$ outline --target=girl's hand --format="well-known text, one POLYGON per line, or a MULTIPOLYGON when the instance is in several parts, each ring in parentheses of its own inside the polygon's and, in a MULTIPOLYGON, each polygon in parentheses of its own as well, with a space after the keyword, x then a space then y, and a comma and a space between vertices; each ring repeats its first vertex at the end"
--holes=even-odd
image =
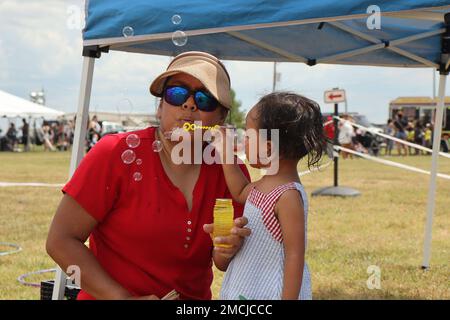
POLYGON ((233 148, 235 141, 235 127, 230 125, 225 126, 221 126, 215 129, 211 132, 214 138, 211 143, 214 148, 218 154, 222 157, 223 162, 228 153, 234 154, 233 148))
MULTIPOLYGON (((248 219, 244 217, 234 219, 234 225, 229 236, 217 237, 213 239, 214 243, 221 244, 230 245, 230 248, 214 247, 214 251, 218 254, 222 256, 223 258, 230 259, 238 252, 242 245, 245 238, 251 234, 251 230, 245 227, 248 223, 248 219)), ((204 231, 212 237, 214 225, 212 224, 205 224, 203 227, 204 231)))

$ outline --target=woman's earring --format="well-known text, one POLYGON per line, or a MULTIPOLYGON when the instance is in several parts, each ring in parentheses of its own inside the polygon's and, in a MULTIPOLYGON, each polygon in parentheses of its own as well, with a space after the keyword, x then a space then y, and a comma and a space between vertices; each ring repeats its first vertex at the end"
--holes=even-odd
POLYGON ((162 152, 163 145, 162 147, 162 142, 159 140, 155 140, 152 145, 152 149, 154 152, 158 152, 158 154, 161 150, 162 152))
POLYGON ((161 141, 159 140, 159 136, 161 132, 161 126, 158 126, 157 131, 156 137, 153 143, 152 144, 152 149, 154 152, 158 152, 162 151, 163 146, 161 141))

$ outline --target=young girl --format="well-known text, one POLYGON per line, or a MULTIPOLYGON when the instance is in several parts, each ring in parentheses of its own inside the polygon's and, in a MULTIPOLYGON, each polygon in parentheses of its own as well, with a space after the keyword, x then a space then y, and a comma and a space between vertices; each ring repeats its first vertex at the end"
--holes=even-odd
MULTIPOLYGON (((250 183, 236 164, 223 164, 225 178, 229 189, 236 202, 245 203, 244 215, 248 220, 248 227, 252 234, 246 239, 242 247, 230 263, 225 274, 220 295, 221 299, 312 299, 309 269, 305 261, 307 215, 308 209, 307 195, 300 181, 297 167, 299 160, 307 156, 309 166, 317 165, 326 147, 326 139, 323 132, 322 117, 319 105, 315 102, 297 94, 284 92, 279 92, 266 95, 251 109, 246 118, 246 131, 264 129, 268 132, 273 129, 279 129, 279 156, 271 161, 278 161, 278 172, 272 175, 265 175, 258 181, 250 183)), ((273 151, 273 145, 268 137, 265 141, 259 137, 258 148, 263 147, 273 151)), ((271 164, 258 159, 257 163, 249 163, 254 168, 267 168, 271 164)), ((250 159, 248 142, 246 144, 246 157, 250 159)), ((216 248, 214 250, 226 252, 226 248, 216 248)))

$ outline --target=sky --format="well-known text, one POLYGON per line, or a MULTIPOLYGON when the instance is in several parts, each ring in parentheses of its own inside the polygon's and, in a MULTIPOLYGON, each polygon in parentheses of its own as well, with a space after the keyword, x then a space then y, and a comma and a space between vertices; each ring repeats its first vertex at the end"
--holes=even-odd
MULTIPOLYGON (((76 112, 79 90, 82 61, 81 13, 85 2, 81 0, 0 0, 0 90, 28 99, 30 92, 44 88, 48 107, 68 112, 76 112)), ((276 89, 294 91, 318 102, 321 106, 323 112, 332 112, 333 106, 323 102, 323 91, 336 87, 345 89, 348 102, 348 111, 365 114, 372 123, 384 123, 388 117, 388 107, 390 101, 400 96, 432 96, 432 87, 433 71, 429 69, 417 69, 328 65, 319 65, 312 67, 298 63, 279 63, 276 70, 281 73, 281 80, 277 84, 276 89)), ((170 57, 114 52, 102 55, 101 59, 96 60, 90 109, 94 111, 108 111, 154 113, 155 109, 155 98, 150 95, 148 88, 152 80, 167 67, 170 57)), ((232 80, 232 86, 244 110, 249 110, 261 96, 272 91, 273 63, 267 62, 224 61, 232 80)))

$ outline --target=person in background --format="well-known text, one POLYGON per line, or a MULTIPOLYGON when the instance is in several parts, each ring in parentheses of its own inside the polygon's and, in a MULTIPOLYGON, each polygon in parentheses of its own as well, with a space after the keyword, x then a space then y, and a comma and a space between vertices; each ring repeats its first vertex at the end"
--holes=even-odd
POLYGON ((17 130, 14 123, 11 123, 9 128, 6 134, 10 147, 11 151, 13 151, 16 149, 17 139, 17 130))
MULTIPOLYGON (((414 143, 419 145, 422 146, 423 146, 424 142, 424 134, 422 125, 420 121, 418 120, 417 120, 415 125, 414 134, 414 143)), ((415 151, 415 155, 419 155, 423 154, 423 151, 416 148, 415 151)))
POLYGON ((91 121, 88 122, 87 143, 87 147, 86 152, 90 152, 89 151, 97 142, 100 139, 101 135, 101 127, 97 119, 97 115, 94 115, 91 121))
POLYGON ((441 140, 441 148, 443 152, 449 153, 450 142, 449 141, 449 135, 448 133, 444 133, 441 140))
POLYGON ((39 126, 34 126, 34 144, 38 146, 43 145, 44 145, 44 136, 43 125, 39 126))
POLYGON ((24 151, 29 151, 29 125, 26 120, 25 118, 22 119, 23 123, 23 126, 21 127, 22 133, 22 143, 24 146, 24 151))
MULTIPOLYGON (((409 122, 407 127, 406 130, 406 137, 407 135, 406 141, 411 142, 409 143, 414 143, 415 137, 415 132, 413 123, 409 122)), ((413 148, 409 146, 408 147, 408 153, 410 156, 413 155, 413 148)))
POLYGON ((326 152, 329 158, 333 159, 333 152, 334 154, 333 144, 335 133, 335 128, 332 116, 328 116, 324 125, 324 130, 325 136, 327 140, 327 145, 326 152))
POLYGON ((52 141, 53 140, 52 133, 50 126, 46 123, 44 123, 42 127, 44 144, 44 151, 56 151, 56 149, 53 144, 52 141))
POLYGON ((90 124, 90 129, 93 129, 98 135, 102 135, 101 134, 102 129, 100 124, 96 115, 94 115, 90 124))
MULTIPOLYGON (((343 115, 342 117, 343 121, 340 122, 340 126, 338 135, 338 139, 341 146, 348 149, 353 149, 352 139, 355 135, 354 129, 351 123, 348 115, 343 115)), ((342 151, 342 155, 345 160, 349 155, 352 160, 353 156, 353 155, 348 153, 344 151, 342 151)))
POLYGON ((354 128, 354 132, 355 134, 352 140, 354 150, 358 152, 368 154, 369 152, 366 146, 368 146, 367 140, 366 133, 363 129, 359 128, 354 128))
MULTIPOLYGON (((386 131, 386 134, 393 137, 395 136, 395 128, 393 124, 393 120, 392 119, 388 119, 386 131)), ((386 155, 391 156, 394 143, 394 141, 390 139, 386 139, 386 155)))
POLYGON ((427 148, 431 149, 432 147, 432 128, 430 123, 427 123, 426 126, 424 136, 424 146, 427 148))
POLYGON ((65 132, 66 140, 69 148, 73 143, 74 131, 74 124, 72 120, 69 120, 67 124, 65 126, 65 132))
POLYGON ((94 132, 90 138, 89 143, 87 150, 88 153, 100 139, 100 135, 96 132, 94 132))
POLYGON ((61 151, 65 151, 68 149, 66 137, 65 122, 65 120, 59 123, 57 130, 57 149, 61 151))
POLYGON ((52 123, 50 127, 50 138, 53 146, 58 144, 58 127, 57 123, 52 123))
POLYGON ((5 151, 9 150, 7 148, 7 138, 2 136, 1 137, 2 131, 0 128, 0 151, 5 151))
MULTIPOLYGON (((394 124, 396 131, 395 137, 402 140, 406 140, 407 137, 404 123, 403 116, 402 112, 398 112, 395 119, 394 124)), ((406 146, 402 143, 397 142, 397 147, 398 153, 401 157, 401 155, 407 156, 407 150, 406 146), (403 153, 402 151, 404 151, 404 155, 403 153)))
POLYGON ((73 139, 75 135, 75 119, 73 120, 69 120, 69 123, 67 129, 67 135, 69 138, 69 144, 72 145, 73 145, 73 139))

